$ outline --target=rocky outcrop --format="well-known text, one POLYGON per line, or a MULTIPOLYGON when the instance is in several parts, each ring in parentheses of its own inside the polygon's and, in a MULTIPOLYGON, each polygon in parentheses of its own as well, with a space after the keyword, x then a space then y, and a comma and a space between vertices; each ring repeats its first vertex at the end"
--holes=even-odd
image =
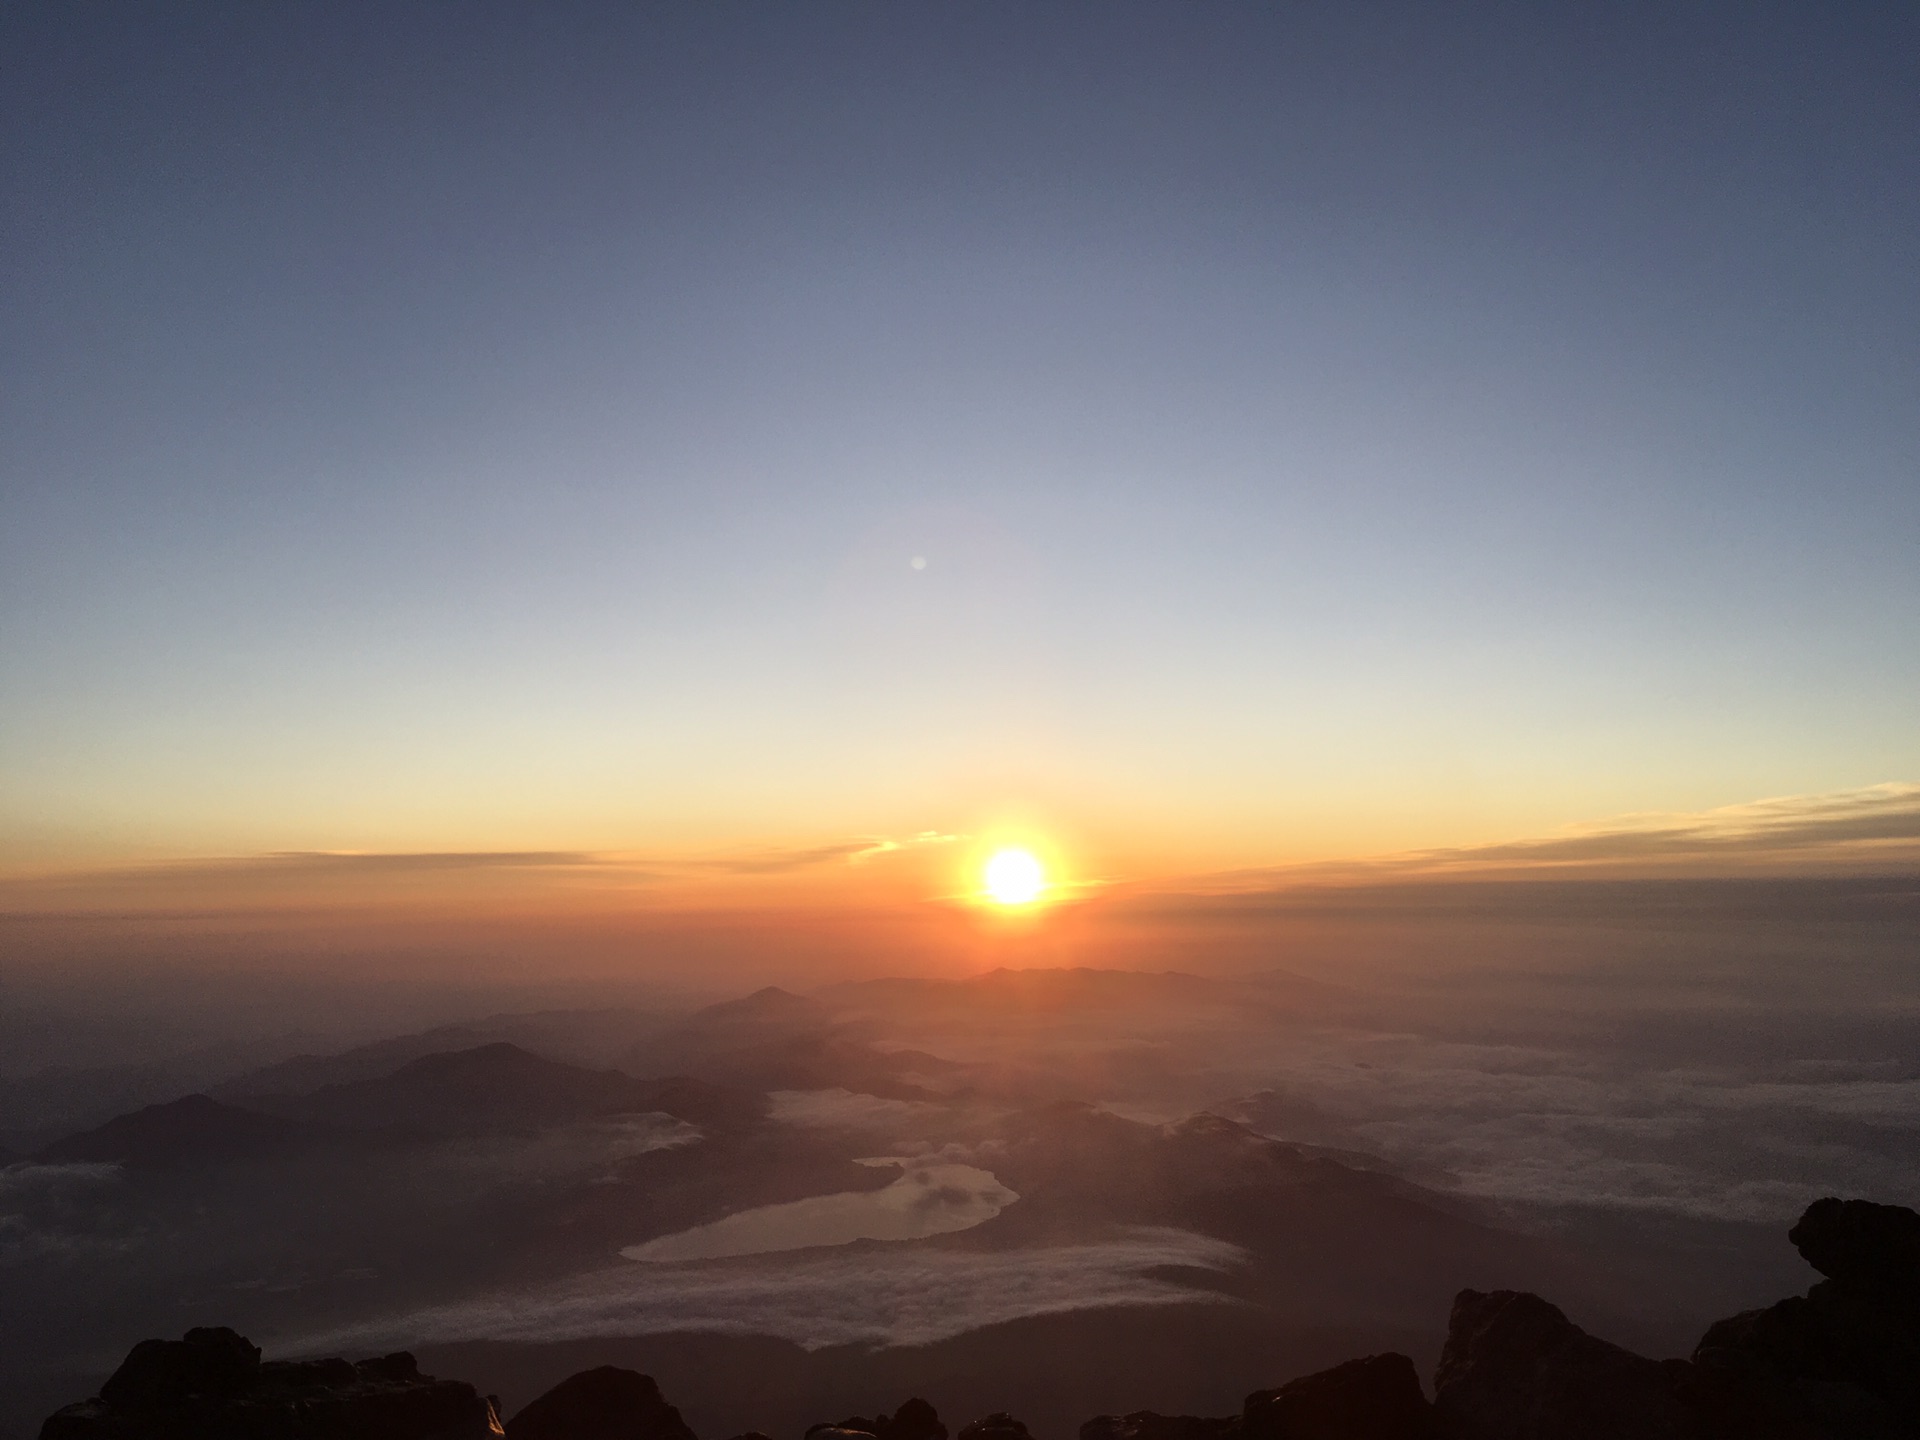
POLYGON ((1355 1360, 1247 1396, 1241 1414, 1224 1417, 1167 1416, 1148 1411, 1097 1417, 1080 1426, 1080 1440, 1438 1440, 1441 1434, 1411 1358, 1390 1352, 1355 1360))
POLYGON ((1435 1407, 1458 1440, 1617 1440, 1916 1440, 1920 1435, 1920 1215, 1904 1207, 1824 1198, 1809 1207, 1788 1237, 1825 1279, 1803 1295, 1717 1322, 1707 1330, 1689 1361, 1653 1362, 1586 1334, 1539 1296, 1509 1292, 1460 1294, 1435 1382, 1435 1407))
POLYGON ((1552 1304, 1527 1292, 1498 1291, 1489 1294, 1468 1290, 1457 1296, 1435 1382, 1435 1407, 1452 1432, 1476 1440, 1620 1440, 1627 1436, 1656 1440, 1684 1440, 1686 1422, 1667 1367, 1585 1333, 1552 1304))
POLYGON ((1716 1412, 1765 1415, 1781 1435, 1920 1436, 1920 1215, 1904 1207, 1828 1198, 1812 1204, 1788 1234, 1805 1259, 1826 1277, 1803 1295, 1717 1322, 1703 1337, 1693 1356, 1700 1407, 1716 1437, 1732 1429, 1716 1412))
POLYGON ((181 1341, 147 1340, 136 1346, 94 1399, 64 1408, 44 1422, 40 1440, 312 1440, 489 1440, 500 1433, 493 1404, 467 1384, 421 1376, 411 1355, 400 1353, 354 1363, 341 1359, 263 1362, 258 1348, 229 1328, 190 1329, 181 1341))
POLYGON ((1911 1306, 1920 1295, 1920 1215, 1907 1207, 1828 1197, 1811 1204, 1787 1236, 1812 1267, 1832 1280, 1860 1291, 1882 1294, 1911 1306))
POLYGON ((958 1440, 1032 1440, 1026 1425, 1005 1412, 994 1412, 963 1427, 959 1433, 958 1440))
POLYGON ((1079 1429, 1080 1440, 1226 1440, 1240 1434, 1240 1416, 1220 1417, 1170 1416, 1148 1411, 1138 1411, 1122 1416, 1103 1415, 1083 1423, 1079 1429))
MULTIPOLYGON (((1826 1198, 1808 1207, 1789 1237, 1824 1278, 1806 1293, 1711 1325, 1690 1360, 1649 1360, 1587 1333, 1539 1295, 1465 1290, 1456 1298, 1429 1405, 1411 1359, 1394 1353, 1364 1357, 1248 1396, 1240 1414, 1213 1418, 1140 1412, 1096 1417, 1080 1427, 1080 1440, 1920 1440, 1920 1214, 1902 1207, 1826 1198)), ((409 1354, 362 1361, 263 1362, 258 1349, 230 1329, 205 1329, 136 1346, 96 1399, 60 1411, 45 1423, 41 1440, 481 1440, 696 1440, 650 1377, 611 1366, 581 1373, 527 1405, 502 1431, 492 1404, 467 1385, 420 1376, 409 1354)), ((805 1440, 948 1440, 932 1404, 913 1398, 892 1413, 816 1424, 805 1440)), ((1033 1440, 1023 1422, 996 1412, 961 1428, 957 1440, 1033 1440)))
POLYGON ((883 1412, 870 1420, 863 1416, 854 1416, 835 1422, 822 1422, 808 1427, 805 1440, 843 1440, 847 1437, 873 1437, 877 1440, 947 1440, 949 1430, 940 1420, 934 1406, 918 1397, 908 1399, 890 1415, 883 1412))
POLYGON ((508 1440, 696 1440, 677 1409, 668 1403, 652 1377, 614 1366, 605 1366, 576 1374, 526 1405, 504 1427, 508 1440))
POLYGON ((1427 1401, 1412 1359, 1402 1354, 1388 1353, 1362 1358, 1293 1381, 1279 1389, 1254 1392, 1244 1402, 1241 1430, 1245 1440, 1435 1440, 1439 1433, 1433 1406, 1427 1401))

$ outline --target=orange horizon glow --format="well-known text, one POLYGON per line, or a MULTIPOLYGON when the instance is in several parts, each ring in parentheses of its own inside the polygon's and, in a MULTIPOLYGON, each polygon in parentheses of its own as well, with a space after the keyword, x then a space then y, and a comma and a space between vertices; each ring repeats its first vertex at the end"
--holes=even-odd
POLYGON ((1148 888, 1207 894, 1417 880, 1873 873, 1920 868, 1920 783, 1891 782, 1850 791, 1763 799, 1706 811, 1631 815, 1498 842, 1320 861, 1209 867, 1114 845, 1096 829, 1038 809, 1003 812, 953 829, 771 837, 755 844, 690 852, 580 849, 288 850, 65 868, 0 869, 0 915, 201 915, 379 912, 441 917, 614 915, 636 912, 865 911, 917 906, 952 907, 1009 920, 1051 911, 1064 903, 1148 888), (996 880, 998 865, 1019 872, 996 880))

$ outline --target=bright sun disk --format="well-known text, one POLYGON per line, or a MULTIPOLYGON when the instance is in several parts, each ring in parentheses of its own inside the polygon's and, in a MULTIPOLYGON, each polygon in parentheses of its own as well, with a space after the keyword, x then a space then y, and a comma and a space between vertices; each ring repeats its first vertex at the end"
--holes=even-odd
POLYGON ((1012 848, 998 851, 987 862, 984 873, 986 891, 995 902, 1005 905, 1022 905, 1034 901, 1046 887, 1045 870, 1036 856, 1024 849, 1012 848))

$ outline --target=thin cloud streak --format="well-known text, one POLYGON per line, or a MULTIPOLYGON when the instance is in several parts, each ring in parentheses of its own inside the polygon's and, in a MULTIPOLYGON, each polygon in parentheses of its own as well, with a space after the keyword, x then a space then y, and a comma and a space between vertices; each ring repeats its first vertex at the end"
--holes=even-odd
POLYGON ((1828 794, 1779 797, 1701 812, 1629 815, 1553 835, 1478 846, 1441 848, 1367 859, 1227 872, 1197 881, 1191 889, 1216 893, 1286 888, 1292 885, 1449 878, 1515 879, 1548 876, 1570 879, 1763 874, 1799 870, 1818 874, 1896 872, 1920 868, 1920 783, 1899 782, 1828 794))
MULTIPOLYGON (((318 886, 331 895, 341 886, 399 886, 493 876, 535 886, 546 884, 624 891, 687 882, 781 877, 837 866, 863 866, 877 859, 951 843, 964 837, 929 830, 903 839, 869 835, 810 846, 765 849, 696 858, 667 858, 629 852, 573 850, 372 852, 352 851, 283 851, 251 856, 213 856, 89 870, 0 877, 0 910, 46 910, 46 903, 102 894, 116 898, 107 908, 139 913, 142 902, 160 901, 176 912, 179 898, 190 893, 253 896, 269 893, 294 894, 318 886)), ((228 913, 218 905, 205 908, 208 914, 228 913)))

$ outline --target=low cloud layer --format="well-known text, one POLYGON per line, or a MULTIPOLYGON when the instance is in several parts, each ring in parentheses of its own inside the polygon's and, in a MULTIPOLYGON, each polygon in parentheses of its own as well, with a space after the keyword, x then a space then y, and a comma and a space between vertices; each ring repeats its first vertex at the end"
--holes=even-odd
POLYGON ((771 1335, 814 1349, 840 1344, 919 1345, 1022 1317, 1087 1309, 1223 1301, 1219 1295, 1182 1286, 1158 1273, 1164 1266, 1226 1271, 1241 1261, 1245 1252, 1225 1242, 1175 1229, 1142 1227, 1106 1242, 998 1252, 914 1246, 857 1246, 798 1259, 723 1261, 678 1265, 632 1263, 574 1278, 549 1287, 420 1310, 407 1315, 281 1342, 279 1353, 326 1353, 473 1340, 544 1342, 687 1331, 771 1335))
POLYGON ((1846 1066, 1787 1062, 1769 1071, 1675 1060, 1643 1066, 1611 1052, 1541 1045, 1460 1043, 1406 1035, 1327 1034, 1290 1041, 1287 1069, 1270 1075, 1278 1088, 1241 1106, 1249 1122, 1278 1136, 1348 1146, 1383 1156, 1425 1183, 1496 1201, 1535 1206, 1589 1206, 1771 1224, 1790 1219, 1815 1197, 1838 1192, 1897 1202, 1920 1190, 1920 1082, 1911 1063, 1895 1057, 1858 1060, 1846 1066))

